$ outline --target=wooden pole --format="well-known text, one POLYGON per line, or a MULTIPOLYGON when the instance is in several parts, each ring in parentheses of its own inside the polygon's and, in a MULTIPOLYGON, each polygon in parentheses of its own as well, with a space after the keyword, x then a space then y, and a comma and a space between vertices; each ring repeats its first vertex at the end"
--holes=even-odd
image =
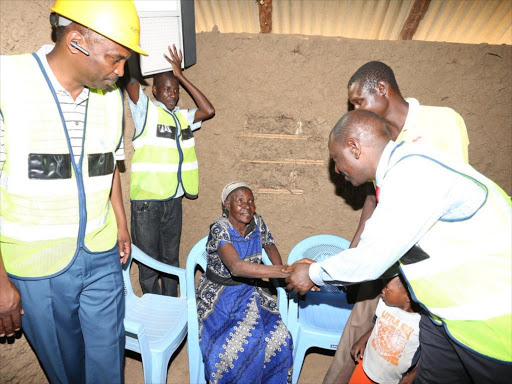
POLYGON ((407 18, 399 35, 399 40, 412 40, 413 37, 418 28, 421 21, 425 15, 429 7, 431 0, 415 0, 415 1, 407 18))
POLYGON ((270 33, 272 30, 272 0, 257 0, 259 9, 260 29, 261 33, 270 33))

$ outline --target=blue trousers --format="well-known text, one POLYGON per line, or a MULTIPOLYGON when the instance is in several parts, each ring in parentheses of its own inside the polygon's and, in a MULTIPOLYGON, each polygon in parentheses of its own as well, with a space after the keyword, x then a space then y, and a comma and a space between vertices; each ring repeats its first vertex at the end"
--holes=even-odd
MULTIPOLYGON (((164 201, 131 201, 131 233, 133 243, 149 256, 168 265, 179 267, 179 252, 182 223, 182 196, 164 201)), ((176 297, 178 280, 173 276, 163 274, 139 263, 139 281, 143 293, 159 294, 176 297), (157 281, 160 277, 161 287, 157 281)))
POLYGON ((53 277, 39 280, 23 280, 11 278, 21 294, 22 306, 25 313, 22 317, 22 328, 28 340, 34 349, 50 382, 55 383, 124 383, 124 354, 125 338, 123 322, 125 309, 122 274, 117 245, 113 250, 100 253, 91 253, 81 249, 72 264, 64 273, 53 277))

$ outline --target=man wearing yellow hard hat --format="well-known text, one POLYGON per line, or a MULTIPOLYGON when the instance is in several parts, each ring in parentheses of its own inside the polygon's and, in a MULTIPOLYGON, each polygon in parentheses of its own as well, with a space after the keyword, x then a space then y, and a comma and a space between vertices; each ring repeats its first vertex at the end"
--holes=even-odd
POLYGON ((124 158, 122 138, 123 106, 122 94, 115 84, 123 74, 125 63, 132 51, 147 55, 139 46, 139 19, 132 0, 96 1, 56 0, 50 19, 55 31, 56 45, 45 45, 34 53, 0 58, 0 337, 14 337, 22 326, 51 383, 98 382, 123 383, 124 337, 124 302, 121 266, 129 257, 130 241, 122 202, 120 180, 115 161, 124 158))

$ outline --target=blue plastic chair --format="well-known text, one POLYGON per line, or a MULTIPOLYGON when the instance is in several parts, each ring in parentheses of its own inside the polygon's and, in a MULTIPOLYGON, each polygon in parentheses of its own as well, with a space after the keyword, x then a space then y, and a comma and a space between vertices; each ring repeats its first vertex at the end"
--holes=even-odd
POLYGON ((126 306, 124 323, 126 334, 126 349, 139 353, 142 359, 145 383, 166 383, 168 363, 172 355, 185 338, 187 332, 186 299, 184 293, 187 289, 184 269, 162 263, 148 256, 132 243, 130 259, 123 268, 124 289, 126 306), (143 264, 158 271, 178 277, 180 286, 181 297, 172 297, 150 294, 144 294, 141 298, 134 294, 130 279, 130 269, 131 263, 134 259, 143 264))
POLYGON ((205 374, 205 370, 201 351, 199 345, 199 337, 198 320, 196 298, 195 290, 196 286, 195 281, 195 273, 198 268, 204 273, 206 270, 207 260, 206 243, 208 237, 204 237, 196 243, 189 253, 187 259, 186 267, 187 295, 188 334, 187 343, 187 351, 189 359, 190 384, 202 384, 206 383, 205 374))
MULTIPOLYGON (((270 279, 276 289, 277 293, 277 306, 281 315, 282 320, 285 325, 287 325, 288 317, 288 298, 287 293, 284 288, 279 286, 274 279, 270 279)), ((262 251, 262 260, 265 265, 273 265, 269 258, 264 249, 262 251)))
MULTIPOLYGON (((292 384, 297 383, 307 349, 317 347, 332 350, 336 350, 345 325, 353 306, 347 303, 346 294, 334 285, 325 285, 320 292, 309 292, 304 296, 300 297, 296 294, 289 292, 288 315, 287 325, 292 336, 294 344, 294 368, 292 378, 292 384)), ((289 265, 303 258, 308 258, 320 262, 348 248, 350 244, 346 239, 332 235, 316 235, 305 239, 296 244, 290 253, 287 261, 289 265)))

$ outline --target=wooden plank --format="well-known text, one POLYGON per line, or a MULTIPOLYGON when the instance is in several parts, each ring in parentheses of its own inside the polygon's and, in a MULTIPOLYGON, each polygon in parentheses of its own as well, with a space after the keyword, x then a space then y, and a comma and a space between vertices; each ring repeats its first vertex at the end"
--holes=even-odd
POLYGON ((413 37, 418 28, 421 21, 425 15, 429 7, 431 0, 415 0, 415 1, 407 18, 399 35, 399 40, 412 40, 413 37))
POLYGON ((320 160, 298 159, 284 159, 282 160, 242 160, 242 162, 261 164, 281 164, 304 165, 317 165, 322 166, 326 165, 324 160, 320 160))
POLYGON ((299 135, 283 134, 274 134, 258 133, 245 132, 241 133, 242 138, 243 137, 263 138, 270 139, 276 139, 295 140, 307 140, 310 136, 299 135))
POLYGON ((277 194, 298 195, 302 195, 304 191, 305 190, 297 189, 276 189, 264 188, 260 188, 258 191, 259 194, 277 194))
POLYGON ((260 29, 261 33, 270 33, 272 30, 272 0, 257 0, 259 9, 260 29))

